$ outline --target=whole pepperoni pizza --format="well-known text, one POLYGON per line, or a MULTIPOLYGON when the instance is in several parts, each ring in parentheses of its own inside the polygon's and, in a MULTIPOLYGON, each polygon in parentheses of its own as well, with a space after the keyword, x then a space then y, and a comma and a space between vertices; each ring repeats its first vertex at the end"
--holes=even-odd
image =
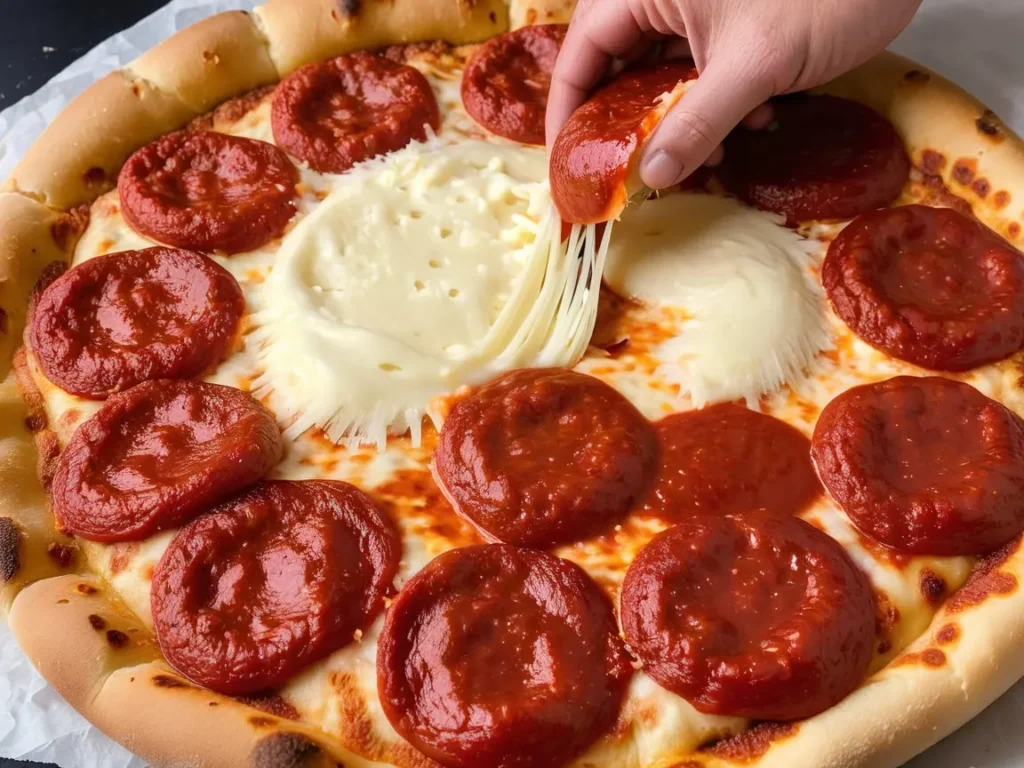
POLYGON ((544 136, 546 96, 573 3, 526 0, 271 0, 261 9, 211 16, 94 84, 57 118, 0 191, 0 596, 19 643, 56 690, 99 727, 156 766, 649 767, 897 766, 971 718, 1024 674, 1024 143, 977 101, 934 74, 888 53, 816 91, 778 98, 768 130, 733 132, 721 166, 651 197, 637 182, 637 157, 660 119, 700 75, 691 61, 655 57, 630 64, 578 110, 557 137, 544 136))

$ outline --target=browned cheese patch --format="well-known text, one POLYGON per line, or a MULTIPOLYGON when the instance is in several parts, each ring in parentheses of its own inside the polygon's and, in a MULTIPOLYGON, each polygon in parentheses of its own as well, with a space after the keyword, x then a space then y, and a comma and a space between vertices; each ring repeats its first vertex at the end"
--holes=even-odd
POLYGON ((15 577, 20 568, 20 549, 21 531, 10 518, 0 518, 0 583, 6 583, 15 577))
POLYGON ((753 762, 765 755, 775 743, 794 737, 800 728, 794 723, 763 722, 738 735, 721 740, 704 747, 700 751, 722 759, 743 763, 753 762))
POLYGON ((1013 574, 999 569, 1021 546, 1022 536, 1018 537, 1003 547, 978 561, 964 585, 950 598, 945 607, 948 612, 956 613, 981 604, 988 598, 1009 595, 1018 589, 1018 580, 1013 574))

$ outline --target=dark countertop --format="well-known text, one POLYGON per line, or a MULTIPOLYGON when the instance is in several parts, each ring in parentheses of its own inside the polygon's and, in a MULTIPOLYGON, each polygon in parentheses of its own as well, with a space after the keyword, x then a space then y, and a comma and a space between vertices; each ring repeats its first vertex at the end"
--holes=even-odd
POLYGON ((103 0, 97 3, 80 0, 2 0, 0 8, 0 111, 39 88, 53 76, 104 39, 132 25, 164 4, 165 0, 103 0))
MULTIPOLYGON (((99 3, 80 0, 3 0, 0 18, 0 109, 6 108, 39 88, 60 71, 106 38, 132 25, 162 5, 165 0, 103 0, 99 3)), ((0 758, 0 768, 39 768, 43 764, 17 762, 0 758)))

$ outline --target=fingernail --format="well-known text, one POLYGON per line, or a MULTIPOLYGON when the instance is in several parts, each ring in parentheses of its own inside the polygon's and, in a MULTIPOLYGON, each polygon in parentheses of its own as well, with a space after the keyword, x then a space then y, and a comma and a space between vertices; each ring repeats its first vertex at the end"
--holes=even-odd
POLYGON ((646 185, 654 189, 662 189, 670 186, 680 181, 683 175, 684 168, 682 164, 665 150, 658 150, 642 161, 640 171, 641 178, 646 185))

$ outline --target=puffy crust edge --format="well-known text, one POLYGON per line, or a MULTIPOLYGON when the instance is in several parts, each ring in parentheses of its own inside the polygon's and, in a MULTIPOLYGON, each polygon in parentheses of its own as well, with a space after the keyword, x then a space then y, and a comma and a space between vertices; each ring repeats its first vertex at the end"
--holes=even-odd
POLYGON ((161 43, 144 54, 125 69, 164 92, 173 96, 197 113, 206 112, 228 98, 277 81, 279 74, 270 56, 269 43, 247 12, 229 11, 206 18, 161 43))
POLYGON ((246 765, 256 768, 325 768, 343 765, 355 768, 374 765, 333 745, 309 727, 256 710, 235 700, 199 688, 164 665, 145 627, 99 580, 91 576, 67 575, 39 581, 23 590, 14 601, 8 620, 19 644, 54 688, 87 719, 154 766, 194 766, 234 768, 246 765))
POLYGON ((510 28, 515 29, 534 24, 569 23, 578 0, 509 0, 509 6, 510 28))
POLYGON ((914 164, 926 173, 940 177, 950 190, 971 202, 976 216, 1020 248, 1024 241, 1024 142, 987 107, 955 84, 914 62, 886 51, 860 67, 817 90, 853 99, 873 108, 892 122, 903 137, 914 164))
POLYGON ((269 0, 266 4, 256 9, 256 17, 270 43, 271 55, 281 75, 285 76, 304 64, 340 55, 355 50, 376 48, 392 44, 442 40, 456 45, 482 41, 508 29, 509 12, 504 0, 269 0))

